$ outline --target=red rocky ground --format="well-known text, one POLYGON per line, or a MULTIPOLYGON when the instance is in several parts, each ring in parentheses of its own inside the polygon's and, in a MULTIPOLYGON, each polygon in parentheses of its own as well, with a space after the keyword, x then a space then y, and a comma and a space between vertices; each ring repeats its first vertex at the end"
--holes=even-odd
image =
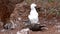
MULTIPOLYGON (((37 4, 37 10, 39 14, 39 21, 42 25, 46 25, 48 29, 43 31, 37 31, 37 32, 30 31, 29 34, 59 34, 60 32, 59 31, 60 30, 60 27, 57 27, 60 26, 60 0, 52 0, 51 1, 50 0, 48 1, 48 0, 30 0, 29 2, 28 0, 23 1, 23 0, 19 2, 18 2, 18 0, 10 0, 8 1, 8 0, 5 1, 4 0, 0 0, 0 19, 2 19, 5 22, 5 21, 8 21, 9 19, 15 22, 14 23, 16 23, 17 24, 17 27, 14 29, 13 30, 9 30, 2 32, 0 31, 0 34, 16 34, 16 32, 22 29, 22 27, 24 27, 24 22, 23 21, 28 20, 28 17, 27 16, 29 15, 29 12, 30 12, 30 4, 33 3, 33 2, 37 4), (7 13, 9 13, 8 15, 7 13), (4 16, 6 16, 5 18, 4 16), (18 18, 20 18, 19 20, 18 18), (7 12, 5 13, 5 12, 7 12), (9 16, 10 15, 10 16, 9 16), (8 16, 8 17, 7 16, 8 16), (20 20, 21 19, 21 20, 20 20)), ((2 26, 2 23, 0 24, 1 26, 0 26, 0 30, 2 30, 2 27, 4 27, 2 26)))

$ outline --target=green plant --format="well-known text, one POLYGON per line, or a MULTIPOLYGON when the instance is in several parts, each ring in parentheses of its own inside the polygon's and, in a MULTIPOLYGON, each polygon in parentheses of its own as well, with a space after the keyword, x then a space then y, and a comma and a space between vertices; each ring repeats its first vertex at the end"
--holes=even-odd
POLYGON ((48 2, 53 2, 55 0, 48 0, 48 2))

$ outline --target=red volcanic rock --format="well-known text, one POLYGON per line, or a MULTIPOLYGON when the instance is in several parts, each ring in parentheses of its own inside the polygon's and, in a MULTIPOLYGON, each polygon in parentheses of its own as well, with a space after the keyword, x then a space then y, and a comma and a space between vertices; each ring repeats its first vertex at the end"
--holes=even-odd
POLYGON ((9 23, 10 17, 11 13, 12 14, 16 4, 23 2, 23 0, 0 0, 0 18, 4 25, 7 23, 9 23))

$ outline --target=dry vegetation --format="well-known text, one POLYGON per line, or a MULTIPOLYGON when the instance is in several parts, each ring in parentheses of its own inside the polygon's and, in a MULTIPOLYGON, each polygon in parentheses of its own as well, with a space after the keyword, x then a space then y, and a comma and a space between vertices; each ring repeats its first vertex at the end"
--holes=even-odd
MULTIPOLYGON (((60 23, 60 0, 0 0, 0 20, 1 21, 4 23, 9 22, 9 20, 15 21, 13 22, 17 24, 18 24, 18 28, 17 26, 14 30, 8 30, 8 32, 4 31, 6 32, 0 32, 0 34, 12 34, 10 33, 14 34, 16 34, 14 33, 18 30, 19 30, 23 29, 21 28, 24 27, 24 21, 27 21, 28 19, 27 15, 28 17, 30 10, 30 4, 32 3, 36 3, 37 5, 37 7, 36 7, 39 14, 39 19, 40 23, 44 25, 44 24, 48 26, 46 27, 50 28, 46 31, 46 30, 42 32, 38 31, 40 32, 34 32, 30 31, 30 34, 36 34, 34 33, 39 34, 39 33, 42 34, 59 34, 60 32, 59 33, 54 31, 57 31, 56 27, 54 26, 58 24, 56 23, 60 23), (18 20, 18 18, 21 18, 21 20, 18 20)), ((1 27, 0 26, 0 31, 1 29, 1 28, 3 25, 1 25, 1 24, 3 23, 0 22, 1 23, 0 25, 2 26, 1 27)))

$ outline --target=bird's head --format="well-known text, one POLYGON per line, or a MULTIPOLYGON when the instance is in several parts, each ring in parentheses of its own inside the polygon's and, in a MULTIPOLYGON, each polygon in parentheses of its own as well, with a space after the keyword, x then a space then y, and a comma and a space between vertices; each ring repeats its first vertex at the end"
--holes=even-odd
POLYGON ((30 7, 33 8, 37 6, 35 3, 32 3, 30 7))

